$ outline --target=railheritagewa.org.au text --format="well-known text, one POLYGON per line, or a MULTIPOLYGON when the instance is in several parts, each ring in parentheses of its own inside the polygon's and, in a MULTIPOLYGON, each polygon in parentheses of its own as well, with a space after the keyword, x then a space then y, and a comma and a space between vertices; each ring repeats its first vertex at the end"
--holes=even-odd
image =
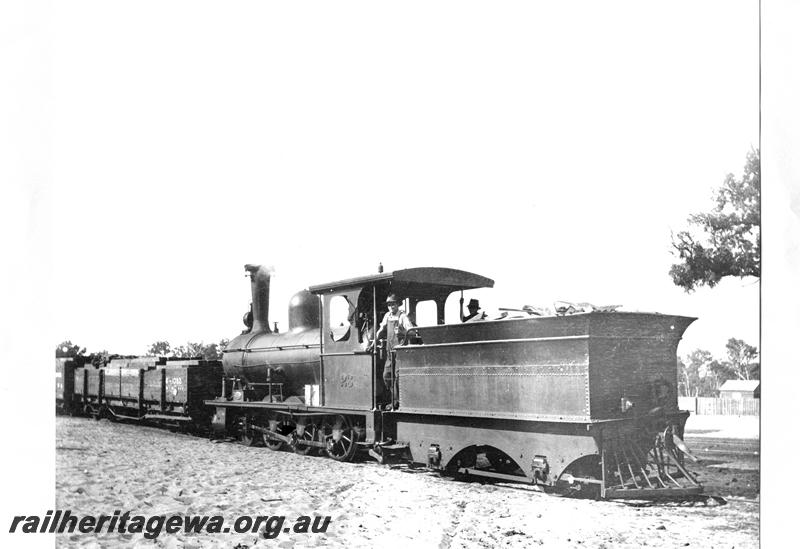
POLYGON ((88 515, 73 515, 70 510, 48 510, 44 515, 14 516, 9 529, 9 533, 40 533, 61 534, 65 533, 100 534, 142 534, 144 538, 154 539, 162 534, 197 533, 223 534, 228 533, 257 533, 268 539, 273 539, 282 533, 323 534, 327 532, 331 520, 331 516, 300 516, 295 519, 277 515, 238 516, 229 521, 219 515, 142 515, 116 510, 112 514, 88 515))

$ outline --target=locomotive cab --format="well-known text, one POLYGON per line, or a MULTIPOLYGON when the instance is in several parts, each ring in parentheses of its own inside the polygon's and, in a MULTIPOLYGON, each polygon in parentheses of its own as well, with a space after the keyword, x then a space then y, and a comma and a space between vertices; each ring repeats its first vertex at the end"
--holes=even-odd
MULTIPOLYGON (((439 268, 415 268, 339 281, 310 287, 311 292, 321 297, 321 351, 320 360, 323 402, 327 406, 342 406, 373 409, 384 403, 396 401, 400 396, 387 394, 381 374, 386 361, 395 361, 395 352, 385 352, 385 347, 375 340, 375 332, 386 311, 385 300, 391 294, 397 294, 403 301, 403 307, 411 321, 415 324, 417 304, 429 301, 435 303, 437 323, 444 324, 444 303, 453 292, 494 286, 491 279, 463 271, 439 268)), ((412 342, 419 337, 412 333, 412 342)))

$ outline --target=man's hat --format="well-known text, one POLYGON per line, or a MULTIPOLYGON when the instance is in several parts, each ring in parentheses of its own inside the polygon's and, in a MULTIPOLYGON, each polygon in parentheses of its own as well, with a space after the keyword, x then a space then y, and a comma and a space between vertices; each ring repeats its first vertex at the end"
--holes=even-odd
POLYGON ((479 308, 479 301, 476 299, 470 299, 470 300, 467 306, 469 308, 476 307, 474 308, 479 308))
POLYGON ((387 303, 399 303, 400 301, 396 295, 397 294, 391 294, 387 297, 386 302, 387 303))

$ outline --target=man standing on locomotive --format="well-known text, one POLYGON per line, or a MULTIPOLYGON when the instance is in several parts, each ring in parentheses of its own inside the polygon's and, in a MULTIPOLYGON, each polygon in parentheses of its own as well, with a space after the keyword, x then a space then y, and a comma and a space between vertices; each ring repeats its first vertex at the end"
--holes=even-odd
POLYGON ((478 299, 470 299, 467 307, 469 314, 464 316, 463 312, 463 296, 460 301, 461 309, 461 322, 472 322, 486 319, 486 313, 480 309, 480 305, 478 299))
POLYGON ((386 389, 392 396, 392 402, 388 405, 387 409, 398 408, 399 389, 396 377, 393 370, 394 362, 392 352, 395 346, 402 344, 405 339, 407 331, 415 327, 404 311, 399 311, 399 298, 394 294, 390 294, 386 301, 389 311, 385 314, 376 334, 376 339, 386 338, 386 359, 383 374, 383 378, 386 389))

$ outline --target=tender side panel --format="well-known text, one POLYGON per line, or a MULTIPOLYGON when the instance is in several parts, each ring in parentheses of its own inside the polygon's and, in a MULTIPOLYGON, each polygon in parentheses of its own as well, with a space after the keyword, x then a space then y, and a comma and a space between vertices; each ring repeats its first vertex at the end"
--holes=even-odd
POLYGON ((409 346, 398 348, 397 355, 401 410, 452 415, 581 421, 589 416, 588 385, 588 339, 584 336, 528 339, 409 346))
POLYGON ((471 341, 486 340, 558 337, 584 335, 588 335, 589 319, 589 314, 581 314, 559 317, 549 317, 476 322, 420 327, 419 332, 425 344, 432 344, 471 341))
POLYGON ((622 417, 621 399, 625 398, 634 405, 634 413, 644 413, 660 406, 677 409, 677 347, 684 330, 692 320, 687 318, 643 314, 622 316, 614 315, 597 315, 593 320, 592 338, 590 344, 590 396, 592 419, 605 419, 622 417))

